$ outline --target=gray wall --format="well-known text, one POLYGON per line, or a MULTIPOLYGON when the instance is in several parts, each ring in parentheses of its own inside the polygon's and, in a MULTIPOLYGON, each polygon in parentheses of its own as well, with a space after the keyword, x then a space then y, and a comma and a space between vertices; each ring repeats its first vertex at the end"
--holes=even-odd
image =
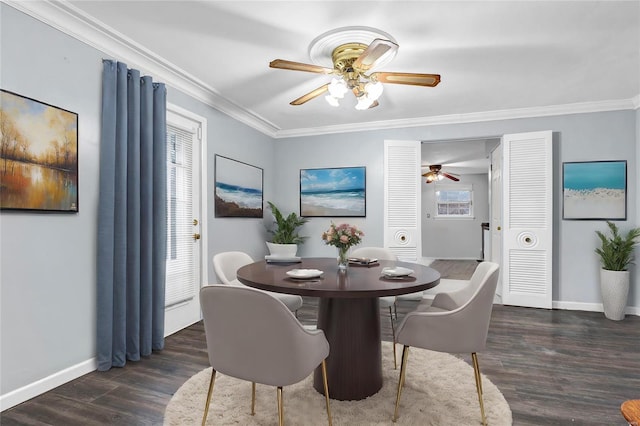
POLYGON ((482 249, 482 235, 481 222, 489 222, 489 215, 488 174, 464 174, 460 176, 460 182, 454 182, 446 179, 441 182, 447 186, 464 185, 473 185, 473 208, 474 218, 467 219, 436 218, 435 193, 438 189, 438 183, 426 184, 423 180, 421 184, 422 192, 422 253, 423 257, 442 259, 481 259, 482 249))
MULTIPOLYGON (((3 395, 95 358, 96 248, 102 59, 105 54, 25 15, 4 4, 0 4, 0 29, 2 74, 0 84, 2 88, 79 113, 79 214, 12 212, 3 210, 0 214, 0 336, 0 395, 3 395)), ((264 168, 265 192, 269 197, 272 183, 273 140, 249 127, 168 87, 168 101, 205 117, 208 121, 208 166, 207 170, 208 236, 209 253, 205 254, 210 282, 216 281, 211 260, 212 253, 229 249, 240 249, 258 257, 265 254, 263 221, 259 219, 214 219, 213 196, 214 181, 213 158, 216 153, 264 168)))
MULTIPOLYGON (((79 214, 42 214, 3 211, 0 215, 0 391, 2 395, 93 359, 95 355, 95 267, 98 190, 99 131, 101 60, 105 54, 0 3, 0 60, 2 64, 1 87, 79 113, 79 214)), ((596 243, 595 229, 605 229, 603 221, 561 221, 561 162, 600 159, 627 159, 629 168, 629 219, 622 227, 637 225, 638 197, 638 111, 623 111, 452 125, 432 126, 285 139, 275 141, 169 88, 168 100, 208 118, 209 136, 207 176, 209 251, 206 255, 210 282, 215 279, 210 262, 213 253, 237 248, 258 257, 266 253, 264 221, 253 219, 215 219, 211 196, 213 192, 213 156, 217 153, 264 168, 265 200, 273 200, 284 211, 299 211, 299 168, 367 166, 367 218, 348 220, 365 228, 367 245, 382 245, 383 204, 382 177, 384 139, 430 140, 462 138, 552 129, 556 143, 554 220, 556 249, 555 254, 554 301, 600 303, 598 284, 598 262, 593 250, 596 243)), ((323 245, 320 235, 330 222, 330 218, 315 218, 302 229, 310 238, 300 251, 305 256, 335 256, 335 248, 323 245)), ((640 308, 640 291, 635 270, 629 304, 640 308)))
MULTIPOLYGON (((275 143, 275 158, 287 158, 275 171, 275 186, 279 189, 276 200, 290 209, 296 209, 299 201, 298 186, 299 169, 311 167, 333 167, 353 165, 367 167, 367 218, 348 221, 361 225, 366 233, 364 242, 368 245, 383 245, 383 143, 384 139, 409 140, 438 140, 476 138, 492 135, 548 130, 554 131, 554 204, 553 208, 554 226, 554 265, 553 300, 578 310, 583 303, 589 309, 601 302, 598 280, 600 266, 594 250, 597 244, 596 229, 605 230, 606 224, 602 221, 565 221, 561 219, 562 193, 562 162, 613 159, 626 159, 628 163, 628 220, 619 224, 623 229, 637 225, 638 184, 636 144, 636 111, 619 111, 485 122, 429 126, 282 139, 275 143)), ((304 227, 304 232, 311 237, 300 251, 307 256, 335 255, 332 247, 323 246, 320 235, 330 222, 331 218, 314 218, 304 227)), ((628 306, 640 307, 640 290, 636 271, 632 270, 632 280, 628 306)))
POLYGON ((101 53, 0 3, 2 88, 79 113, 79 210, 78 214, 2 212, 0 216, 1 250, 1 299, 0 330, 2 342, 0 349, 1 393, 5 393, 95 357, 95 327, 96 233, 97 221, 100 94, 102 66, 101 53))
POLYGON ((270 209, 264 209, 264 219, 226 218, 214 218, 214 203, 215 180, 214 159, 216 154, 244 162, 263 169, 265 205, 274 195, 273 174, 273 139, 211 108, 176 90, 170 90, 169 95, 169 102, 177 104, 207 119, 208 129, 206 192, 207 202, 207 234, 208 253, 204 255, 207 267, 209 283, 220 283, 213 270, 212 256, 223 251, 236 250, 245 251, 255 259, 263 257, 267 252, 265 241, 267 237, 266 225, 270 224, 271 218, 270 209))

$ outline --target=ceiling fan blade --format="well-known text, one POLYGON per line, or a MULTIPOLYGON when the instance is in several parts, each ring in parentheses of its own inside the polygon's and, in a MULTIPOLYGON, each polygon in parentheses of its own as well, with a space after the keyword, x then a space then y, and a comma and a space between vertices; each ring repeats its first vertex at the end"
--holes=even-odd
POLYGON ((448 173, 444 172, 440 172, 441 175, 456 182, 460 180, 460 179, 448 173))
POLYGON ((276 60, 271 61, 269 65, 272 68, 292 70, 299 71, 310 72, 315 73, 328 74, 334 73, 334 69, 324 67, 320 66, 291 61, 279 59, 274 59, 276 60))
POLYGON ((440 75, 436 74, 401 73, 397 72, 376 72, 371 75, 372 78, 384 83, 400 84, 421 86, 430 87, 435 87, 440 81, 440 75))
POLYGON ((366 71, 374 67, 378 63, 389 58, 390 56, 394 56, 398 49, 398 45, 390 40, 380 39, 374 39, 371 43, 359 57, 355 61, 352 65, 354 69, 361 71, 366 71))
POLYGON ((379 102, 376 100, 369 106, 368 110, 369 109, 379 106, 379 102))
POLYGON ((328 91, 329 83, 323 85, 300 97, 291 102, 290 101, 290 105, 301 105, 319 96, 328 91))

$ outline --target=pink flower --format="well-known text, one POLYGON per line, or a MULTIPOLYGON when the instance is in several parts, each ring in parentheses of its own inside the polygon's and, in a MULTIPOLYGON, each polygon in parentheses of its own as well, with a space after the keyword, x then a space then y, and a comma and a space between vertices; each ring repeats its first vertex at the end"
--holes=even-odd
POLYGON ((344 223, 337 225, 332 222, 328 230, 322 233, 322 240, 328 245, 332 245, 341 249, 347 249, 352 246, 360 244, 364 233, 355 226, 344 223))

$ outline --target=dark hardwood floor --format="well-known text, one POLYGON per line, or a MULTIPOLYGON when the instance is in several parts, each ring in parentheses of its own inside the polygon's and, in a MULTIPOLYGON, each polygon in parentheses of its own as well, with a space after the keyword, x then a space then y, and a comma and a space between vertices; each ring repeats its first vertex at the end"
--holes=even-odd
MULTIPOLYGON (((640 316, 629 316, 618 322, 607 320, 602 313, 575 311, 535 309, 496 305, 493 311, 486 350, 478 355, 481 371, 502 391, 512 410, 515 425, 627 425, 620 413, 620 405, 624 400, 640 398, 640 316)), ((129 362, 125 367, 105 372, 93 372, 4 412, 0 416, 1 425, 161 425, 165 407, 172 395, 189 377, 208 366, 208 362, 202 321, 167 338, 163 350, 140 362, 129 362)), ((299 312, 299 320, 305 324, 315 324, 317 300, 305 298, 305 304, 299 312)), ((391 340, 391 330, 386 312, 381 311, 382 339, 391 340)), ((399 321, 418 302, 398 301, 399 321)), ((463 359, 470 363, 470 355, 461 355, 463 359)), ((458 271, 456 277, 466 275, 458 271)))

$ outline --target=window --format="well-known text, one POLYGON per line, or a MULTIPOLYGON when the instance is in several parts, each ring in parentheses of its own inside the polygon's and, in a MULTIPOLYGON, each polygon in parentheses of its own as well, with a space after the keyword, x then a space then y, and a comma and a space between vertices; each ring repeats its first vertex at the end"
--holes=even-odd
POLYGON ((167 256, 166 305, 169 306, 190 299, 195 291, 196 285, 191 272, 194 267, 193 257, 192 194, 192 140, 195 134, 167 124, 167 189, 168 203, 167 238, 167 256))
POLYGON ((443 218, 473 218, 473 191, 471 185, 438 185, 435 192, 436 212, 436 217, 443 218))

